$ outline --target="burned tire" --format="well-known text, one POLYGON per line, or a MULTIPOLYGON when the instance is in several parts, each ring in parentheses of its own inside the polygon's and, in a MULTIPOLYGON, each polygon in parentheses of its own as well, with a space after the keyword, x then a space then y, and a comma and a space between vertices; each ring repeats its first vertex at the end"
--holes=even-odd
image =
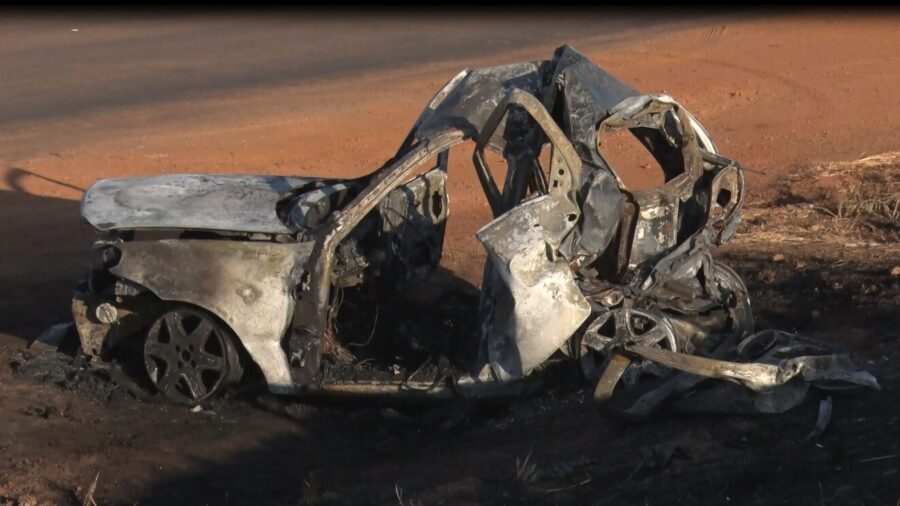
POLYGON ((218 393, 227 385, 239 380, 242 372, 239 355, 231 334, 212 316, 204 311, 188 307, 175 307, 164 312, 149 328, 143 348, 144 365, 150 380, 159 392, 169 399, 180 404, 194 405, 212 397, 218 393))

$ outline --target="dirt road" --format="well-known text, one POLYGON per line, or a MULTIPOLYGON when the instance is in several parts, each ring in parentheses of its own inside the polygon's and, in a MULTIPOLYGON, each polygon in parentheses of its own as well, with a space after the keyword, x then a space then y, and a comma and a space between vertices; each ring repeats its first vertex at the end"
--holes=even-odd
MULTIPOLYGON (((598 417, 579 397, 539 398, 493 414, 463 411, 463 422, 446 429, 373 410, 350 410, 285 404, 251 391, 197 413, 81 386, 68 389, 13 373, 5 364, 19 360, 16 349, 51 323, 65 319, 71 287, 84 267, 92 234, 78 219, 78 197, 96 178, 182 172, 212 172, 356 176, 376 168, 392 154, 425 103, 442 84, 463 67, 549 57, 553 48, 567 41, 625 81, 646 92, 669 92, 707 126, 722 152, 746 166, 750 201, 769 202, 775 193, 771 183, 802 165, 900 150, 900 15, 894 11, 893 12, 733 13, 690 18, 577 12, 558 19, 546 16, 413 19, 318 17, 119 19, 99 17, 41 19, 18 15, 0 18, 0 232, 0 347, 0 451, 0 495, 64 501, 83 493, 99 471, 97 498, 101 504, 237 503, 601 503, 708 503, 893 504, 897 499, 898 407, 896 372, 898 287, 885 272, 900 259, 889 251, 843 253, 835 246, 800 245, 790 256, 812 267, 799 276, 795 263, 768 266, 772 244, 746 245, 725 252, 747 279, 762 323, 828 336, 838 329, 844 344, 868 357, 885 385, 884 392, 839 398, 832 430, 824 440, 802 443, 815 418, 815 405, 784 416, 763 418, 703 417, 660 420, 636 428, 598 417), (515 465, 530 453, 546 475, 553 466, 573 469, 557 488, 584 483, 562 491, 523 490, 515 465), (676 443, 689 458, 648 465, 666 441, 676 443), (809 317, 823 305, 826 318, 809 317)), ((471 234, 489 217, 466 150, 451 154, 451 210, 444 264, 476 283, 484 254, 471 234)), ((656 175, 625 155, 625 182, 638 186, 652 183, 656 175)), ((452 421, 459 410, 435 415, 452 421)))

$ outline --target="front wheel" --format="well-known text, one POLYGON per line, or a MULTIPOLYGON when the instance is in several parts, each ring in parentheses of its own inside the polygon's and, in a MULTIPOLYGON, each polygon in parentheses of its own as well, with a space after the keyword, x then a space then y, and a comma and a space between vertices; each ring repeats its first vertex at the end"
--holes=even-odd
POLYGON ((178 307, 166 311, 152 325, 148 331, 143 350, 145 368, 151 381, 159 392, 176 403, 192 405, 197 404, 219 393, 227 384, 237 381, 241 375, 240 357, 229 333, 210 315, 204 311, 188 307, 178 307))

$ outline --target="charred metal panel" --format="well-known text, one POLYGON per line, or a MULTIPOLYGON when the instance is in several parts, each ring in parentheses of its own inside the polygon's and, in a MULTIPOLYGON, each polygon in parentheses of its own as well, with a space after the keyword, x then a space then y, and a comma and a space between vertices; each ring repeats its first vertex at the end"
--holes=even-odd
POLYGON ((82 200, 81 213, 92 225, 101 230, 148 228, 186 229, 283 234, 292 232, 276 217, 276 204, 282 196, 296 189, 314 183, 316 179, 297 177, 236 175, 190 175, 176 174, 137 178, 104 179, 97 182, 87 190, 82 200))
POLYGON ((614 106, 628 97, 639 95, 637 91, 598 67, 580 53, 569 46, 562 46, 554 55, 557 60, 557 69, 558 77, 553 78, 564 84, 562 91, 566 114, 565 127, 576 150, 581 158, 590 162, 596 166, 608 169, 606 162, 596 153, 596 126, 605 117, 614 106))
MULTIPOLYGON (((474 137, 483 131, 488 119, 503 99, 516 88, 539 98, 547 109, 552 109, 558 99, 566 102, 566 121, 557 122, 567 132, 581 158, 605 168, 605 162, 597 156, 594 147, 594 128, 613 106, 628 96, 638 95, 638 92, 594 64, 571 46, 566 45, 557 49, 550 60, 527 62, 463 71, 448 82, 432 99, 417 121, 399 152, 403 153, 413 145, 413 141, 429 138, 448 128, 458 129, 467 137, 474 137)), ((517 117, 508 125, 506 118, 491 139, 490 148, 501 153, 509 142, 520 142, 522 137, 530 132, 530 124, 517 117)))
POLYGON ((519 379, 542 363, 574 333, 591 312, 589 304, 580 291, 567 262, 554 251, 575 225, 566 218, 571 210, 566 201, 558 197, 547 195, 527 201, 479 230, 477 236, 488 252, 495 277, 495 289, 488 314, 481 315, 487 341, 489 358, 495 372, 501 380, 519 379))
POLYGON ((744 178, 743 173, 735 163, 717 156, 715 160, 722 164, 728 164, 714 178, 711 184, 709 222, 707 226, 711 232, 713 243, 722 244, 731 238, 735 233, 740 222, 740 218, 744 197, 744 178))
MULTIPOLYGON (((492 113, 513 89, 520 89, 539 96, 543 87, 542 62, 527 62, 481 69, 467 70, 456 76, 434 97, 423 112, 413 128, 410 138, 417 139, 433 138, 436 134, 451 128, 461 131, 466 137, 473 138, 481 132, 492 113)), ((493 147, 499 152, 504 148, 507 138, 513 138, 524 133, 525 125, 520 125, 518 131, 510 131, 508 136, 503 135, 507 128, 498 129, 499 134, 492 141, 493 147)))
POLYGON ((263 372, 270 390, 287 394, 293 390, 287 356, 280 343, 289 325, 294 305, 293 290, 300 277, 300 267, 310 253, 311 244, 281 244, 254 242, 189 240, 128 241, 117 246, 122 252, 121 260, 110 272, 146 287, 164 301, 193 304, 211 312, 228 325, 263 372))
POLYGON ((629 269, 636 269, 642 264, 657 257, 676 245, 679 203, 677 197, 665 192, 642 192, 635 195, 638 217, 635 228, 631 252, 629 259, 629 269))

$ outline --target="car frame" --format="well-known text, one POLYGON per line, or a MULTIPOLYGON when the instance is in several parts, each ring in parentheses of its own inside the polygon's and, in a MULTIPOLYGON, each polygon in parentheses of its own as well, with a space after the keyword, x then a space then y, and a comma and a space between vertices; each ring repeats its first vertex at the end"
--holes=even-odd
MULTIPOLYGON (((875 380, 825 353, 789 357, 794 362, 755 362, 786 335, 754 336, 748 291, 735 272, 713 259, 708 248, 726 241, 737 231, 745 191, 740 164, 722 155, 696 118, 668 95, 644 95, 609 74, 567 45, 548 59, 460 72, 433 96, 392 159, 370 174, 353 180, 279 176, 171 175, 98 181, 85 193, 81 208, 87 222, 109 235, 95 243, 89 276, 73 297, 73 313, 84 352, 105 359, 127 342, 142 338, 145 368, 153 384, 172 400, 189 404, 203 401, 240 376, 244 353, 261 371, 270 392, 285 394, 403 395, 426 398, 511 396, 523 393, 553 357, 569 357, 594 385, 597 402, 609 402, 618 384, 635 385, 646 377, 665 382, 675 373, 735 381, 754 393, 777 390, 805 371, 816 370, 809 381, 837 378, 871 386, 875 380), (449 205, 446 184, 450 149, 466 141, 474 142, 472 162, 494 218, 475 234, 488 253, 479 306, 478 354, 457 374, 446 378, 330 381, 321 376, 324 343, 333 340, 337 288, 375 283, 393 292, 429 277, 439 265, 449 205), (665 173, 665 184, 648 190, 630 191, 602 154, 609 133, 628 129, 649 151, 665 173), (496 180, 486 150, 504 157, 508 169, 502 184, 496 180), (768 344, 739 360, 720 360, 763 340, 768 344)), ((644 396, 628 400, 622 409, 641 416, 655 411, 664 402, 644 396)))

